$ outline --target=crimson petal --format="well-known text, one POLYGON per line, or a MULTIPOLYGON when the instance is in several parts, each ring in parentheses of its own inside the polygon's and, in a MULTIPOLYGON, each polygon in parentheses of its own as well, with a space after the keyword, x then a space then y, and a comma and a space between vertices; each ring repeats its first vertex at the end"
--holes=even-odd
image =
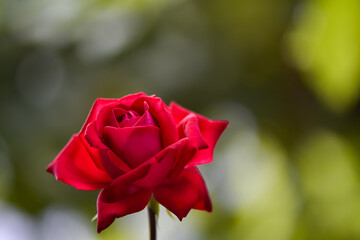
POLYGON ((202 149, 208 148, 208 146, 206 142, 203 137, 199 127, 199 123, 196 114, 192 113, 191 113, 185 117, 179 124, 183 129, 180 129, 185 133, 183 133, 187 138, 188 136, 190 144, 194 146, 195 148, 202 149))
POLYGON ((162 147, 158 128, 153 126, 137 126, 135 127, 120 128, 106 127, 104 129, 104 141, 109 148, 116 154, 126 162, 130 167, 135 168, 151 158, 162 149, 162 147))
POLYGON ((110 103, 116 102, 119 100, 117 99, 111 99, 97 98, 93 104, 93 105, 82 128, 80 132, 80 134, 83 134, 85 132, 86 128, 89 123, 94 121, 97 117, 100 111, 104 106, 109 104, 110 103))
POLYGON ((161 183, 167 176, 172 166, 175 161, 177 153, 177 149, 169 149, 169 150, 165 152, 162 156, 152 158, 146 165, 148 165, 149 169, 146 175, 142 178, 134 182, 133 184, 138 186, 147 187, 152 187, 157 185, 161 183))
POLYGON ((108 147, 103 143, 98 134, 96 126, 96 121, 89 123, 86 129, 85 134, 85 138, 89 144, 91 146, 100 149, 107 149, 108 147))
POLYGON ((142 188, 130 185, 117 185, 104 188, 100 193, 98 197, 97 205, 98 215, 98 224, 97 229, 98 233, 105 229, 117 218, 143 210, 146 206, 150 199, 152 193, 150 189, 142 188))
POLYGON ((196 165, 205 164, 213 161, 213 154, 215 146, 218 140, 222 133, 228 125, 228 122, 224 121, 215 121, 209 120, 203 117, 199 117, 199 122, 200 130, 209 147, 209 148, 198 151, 190 162, 189 165, 196 165))
MULTIPOLYGON (((118 111, 120 108, 118 108, 119 104, 118 102, 114 102, 104 106, 100 111, 96 119, 96 130, 100 137, 103 137, 103 131, 104 127, 109 126, 118 127, 118 122, 116 117, 113 111, 115 107, 118 111)), ((122 111, 126 112, 125 110, 122 111)))
POLYGON ((92 158, 96 156, 90 154, 87 148, 86 144, 79 135, 74 135, 63 149, 49 166, 48 165, 47 171, 55 176, 56 179, 65 183, 73 186, 78 189, 85 190, 95 190, 100 189, 107 185, 111 182, 111 178, 104 170, 99 168, 95 163, 96 161, 92 158))
POLYGON ((169 180, 158 186, 154 190, 154 196, 157 201, 177 216, 181 222, 183 217, 186 217, 189 211, 192 209, 207 210, 205 211, 212 212, 212 207, 211 202, 205 183, 200 173, 196 167, 189 167, 184 169, 180 175, 175 179, 169 180))
POLYGON ((121 159, 108 148, 101 140, 97 132, 96 127, 96 122, 91 122, 88 126, 85 133, 85 138, 90 145, 91 146, 99 149, 100 153, 101 161, 102 165, 107 172, 108 172, 111 177, 115 178, 124 173, 130 170, 130 167, 121 159))
POLYGON ((134 94, 130 94, 121 98, 119 101, 122 107, 126 109, 129 109, 132 104, 137 100, 140 98, 148 96, 145 93, 141 92, 138 93, 134 94))
POLYGON ((181 122, 184 118, 190 114, 195 114, 198 120, 199 124, 199 128, 202 135, 209 147, 209 148, 198 151, 189 164, 190 165, 198 165, 207 163, 212 162, 213 154, 215 146, 218 140, 222 133, 228 125, 228 121, 221 121, 211 120, 205 117, 198 114, 192 112, 173 102, 172 102, 169 107, 174 118, 175 122, 181 122))
POLYGON ((138 167, 120 176, 112 181, 111 185, 125 184, 130 182, 137 186, 150 188, 156 186, 161 183, 167 177, 170 172, 172 167, 176 161, 179 156, 181 152, 183 152, 187 144, 188 139, 183 139, 169 146, 165 149, 160 152, 154 157, 144 163, 138 167))
POLYGON ((169 108, 174 120, 176 124, 180 123, 186 116, 193 112, 181 106, 175 102, 171 102, 169 105, 169 108))
POLYGON ((190 161, 193 157, 199 150, 193 146, 190 142, 188 138, 183 138, 182 141, 186 141, 187 142, 186 144, 181 151, 180 151, 176 161, 172 168, 170 174, 169 172, 168 178, 171 179, 175 178, 181 173, 184 168, 190 161))
POLYGON ((175 122, 168 108, 160 98, 152 96, 145 96, 147 97, 142 97, 135 101, 131 108, 132 109, 137 109, 139 112, 144 111, 144 102, 148 103, 149 108, 148 110, 155 119, 159 125, 162 142, 164 147, 168 146, 172 144, 178 140, 178 135, 175 122))
POLYGON ((120 99, 115 99, 97 98, 93 104, 91 109, 84 124, 81 129, 80 134, 84 133, 88 124, 96 119, 101 109, 105 106, 111 103, 118 103, 122 106, 128 109, 138 98, 144 97, 148 96, 145 93, 141 92, 140 93, 132 94, 125 96, 120 99))
POLYGON ((142 116, 135 124, 135 126, 156 126, 156 125, 153 118, 152 117, 148 110, 147 110, 142 116))

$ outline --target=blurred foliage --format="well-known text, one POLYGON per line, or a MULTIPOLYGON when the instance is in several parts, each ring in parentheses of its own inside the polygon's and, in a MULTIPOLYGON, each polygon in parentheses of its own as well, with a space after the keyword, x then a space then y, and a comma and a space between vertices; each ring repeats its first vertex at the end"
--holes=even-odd
POLYGON ((146 213, 142 212, 119 219, 107 230, 97 236, 95 224, 90 222, 96 211, 97 192, 78 191, 57 181, 44 170, 71 136, 80 129, 93 102, 98 97, 118 97, 140 91, 160 96, 167 103, 173 100, 188 108, 215 119, 230 120, 230 125, 217 147, 213 163, 200 168, 206 180, 214 205, 213 213, 193 211, 181 222, 168 216, 165 209, 160 208, 159 239, 214 239, 335 240, 360 239, 360 174, 359 170, 360 150, 360 72, 360 3, 356 0, 343 1, 339 0, 231 0, 225 1, 207 0, 0 0, 0 239, 73 239, 148 239, 146 213))
POLYGON ((308 84, 325 104, 335 111, 343 111, 356 104, 359 95, 360 83, 360 73, 359 69, 360 61, 360 50, 359 46, 360 40, 360 2, 356 0, 350 0, 345 2, 340 0, 333 0, 327 1, 317 0, 315 1, 308 1, 303 4, 303 8, 297 17, 294 30, 290 35, 290 44, 296 64, 306 73, 306 80, 308 84))
POLYGON ((304 195, 303 211, 300 220, 306 225, 308 229, 302 229, 302 234, 306 235, 305 239, 354 239, 359 238, 360 234, 359 228, 360 224, 360 194, 359 163, 352 146, 348 144, 346 140, 330 132, 325 131, 321 131, 313 134, 300 145, 296 159, 296 165, 298 170, 300 186, 304 195))

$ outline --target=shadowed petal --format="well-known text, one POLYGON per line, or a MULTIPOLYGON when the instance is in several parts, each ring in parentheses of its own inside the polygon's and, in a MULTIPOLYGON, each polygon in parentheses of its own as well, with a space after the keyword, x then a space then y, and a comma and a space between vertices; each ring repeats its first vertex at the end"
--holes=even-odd
POLYGON ((168 178, 171 179, 175 178, 182 172, 185 167, 191 160, 195 154, 199 151, 197 148, 190 144, 190 142, 188 138, 183 138, 181 141, 187 142, 185 143, 183 148, 179 150, 177 158, 175 163, 172 168, 170 174, 169 172, 168 178))
MULTIPOLYGON (((114 179, 121 175, 125 173, 127 171, 121 170, 123 169, 117 166, 120 165, 115 163, 117 162, 112 160, 114 159, 111 159, 117 156, 115 154, 110 156, 111 150, 107 149, 101 149, 100 151, 100 155, 102 163, 104 167, 104 168, 109 175, 110 176, 114 179)), ((121 159, 117 159, 119 163, 123 163, 124 166, 127 166, 126 165, 121 159)))
POLYGON ((107 187, 103 189, 100 193, 98 197, 97 205, 98 215, 98 225, 97 229, 98 233, 105 229, 117 218, 140 211, 144 209, 148 203, 152 194, 150 189, 142 188, 130 185, 117 185, 115 186, 107 187))
POLYGON ((102 165, 104 168, 112 178, 115 178, 127 171, 131 170, 131 169, 120 157, 115 154, 103 143, 98 134, 96 128, 96 122, 91 122, 88 126, 85 133, 85 138, 90 145, 91 146, 96 148, 99 149, 101 160, 102 165))
POLYGON ((188 213, 192 208, 194 209, 205 210, 210 212, 212 211, 212 207, 211 203, 205 183, 201 175, 196 167, 190 167, 184 169, 180 175, 175 179, 169 180, 158 186, 154 190, 154 196, 157 201, 177 216, 181 221, 183 217, 186 217, 188 213))
POLYGON ((152 117, 148 110, 147 110, 142 116, 135 124, 135 126, 156 126, 156 125, 153 118, 152 117))
POLYGON ((187 143, 187 139, 183 139, 168 147, 160 152, 154 157, 148 161, 147 161, 138 167, 130 171, 115 179, 111 184, 114 185, 129 183, 142 187, 146 187, 150 188, 156 186, 161 183, 167 177, 171 170, 171 169, 179 155, 179 153, 183 151, 187 143))
POLYGON ((175 149, 170 149, 165 152, 165 153, 150 160, 146 165, 150 166, 149 167, 149 170, 147 174, 142 178, 134 182, 133 184, 138 186, 147 187, 152 187, 157 185, 161 183, 167 176, 170 171, 171 168, 176 159, 177 150, 175 149))

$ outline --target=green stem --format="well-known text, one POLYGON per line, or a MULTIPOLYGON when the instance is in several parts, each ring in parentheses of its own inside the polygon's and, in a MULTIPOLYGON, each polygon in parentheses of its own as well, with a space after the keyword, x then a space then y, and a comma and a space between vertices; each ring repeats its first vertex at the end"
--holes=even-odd
POLYGON ((148 204, 147 210, 148 208, 149 226, 150 236, 150 240, 156 240, 156 227, 159 214, 159 203, 155 200, 156 199, 152 196, 148 204))
POLYGON ((150 239, 151 240, 156 240, 156 215, 152 208, 148 206, 148 211, 149 223, 150 239))

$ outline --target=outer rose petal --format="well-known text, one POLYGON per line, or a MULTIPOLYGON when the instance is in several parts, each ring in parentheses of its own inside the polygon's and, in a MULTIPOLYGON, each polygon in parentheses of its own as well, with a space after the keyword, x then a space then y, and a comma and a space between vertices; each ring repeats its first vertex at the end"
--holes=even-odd
POLYGON ((100 193, 98 197, 97 205, 98 215, 98 233, 99 233, 106 228, 117 218, 133 213, 143 210, 146 206, 150 199, 151 195, 151 190, 130 185, 118 185, 104 188, 100 193))
POLYGON ((179 152, 177 159, 171 171, 168 176, 169 179, 171 179, 175 178, 182 172, 184 168, 190 161, 196 153, 197 151, 198 153, 198 149, 191 144, 188 138, 183 138, 182 140, 186 139, 188 140, 186 146, 180 151, 179 152))
POLYGON ((220 136, 225 129, 228 125, 228 121, 219 121, 211 120, 205 117, 198 114, 192 112, 182 107, 174 102, 173 101, 170 105, 171 112, 175 120, 175 122, 179 122, 183 120, 187 116, 192 113, 196 115, 198 119, 199 125, 200 130, 202 135, 209 147, 198 152, 196 154, 188 165, 198 165, 207 163, 212 162, 214 148, 220 136))
POLYGON ((171 168, 176 159, 177 154, 177 150, 175 149, 169 149, 169 150, 165 152, 165 153, 161 155, 163 156, 155 157, 149 161, 148 166, 149 164, 149 170, 146 176, 134 182, 133 184, 139 186, 148 187, 152 187, 157 185, 161 183, 167 176, 170 171, 171 168))
POLYGON ((91 156, 81 137, 78 135, 74 135, 63 149, 58 155, 52 163, 48 166, 47 171, 55 176, 56 179, 65 183, 73 186, 78 189, 85 190, 95 190, 100 189, 109 184, 112 180, 110 176, 103 170, 98 168, 93 159, 96 156, 91 156))
POLYGON ((157 201, 165 207, 176 215, 179 219, 181 221, 183 217, 185 217, 192 208, 195 209, 205 210, 210 212, 212 211, 212 207, 211 203, 205 183, 201 175, 196 167, 190 167, 184 169, 182 173, 175 179, 167 181, 160 185, 154 189, 154 196, 157 201))
POLYGON ((202 117, 202 118, 199 119, 200 130, 201 130, 203 136, 208 144, 209 148, 201 150, 202 151, 197 152, 189 164, 194 165, 205 164, 213 161, 213 154, 215 146, 218 140, 222 133, 228 125, 228 122, 224 121, 212 121, 202 117))
POLYGON ((180 123, 186 116, 193 112, 181 106, 175 102, 171 102, 169 105, 169 108, 174 120, 176 124, 180 123))
POLYGON ((142 187, 150 188, 158 185, 167 177, 170 172, 173 165, 176 161, 182 151, 186 148, 189 139, 183 139, 179 141, 164 149, 151 159, 147 161, 138 167, 120 176, 113 181, 110 185, 123 185, 129 183, 142 187))
POLYGON ((197 114, 191 113, 185 117, 179 124, 180 129, 187 138, 188 136, 191 145, 198 149, 204 149, 209 147, 203 137, 199 127, 199 123, 196 115, 197 114))

